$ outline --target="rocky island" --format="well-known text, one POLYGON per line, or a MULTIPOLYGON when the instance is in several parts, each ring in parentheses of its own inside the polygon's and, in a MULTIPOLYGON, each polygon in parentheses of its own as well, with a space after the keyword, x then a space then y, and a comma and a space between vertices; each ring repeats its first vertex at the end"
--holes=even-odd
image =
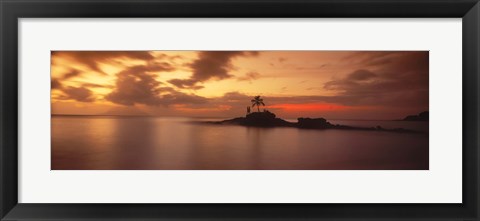
POLYGON ((262 112, 257 112, 249 113, 244 117, 240 117, 227 120, 219 121, 210 123, 226 125, 237 125, 253 127, 264 127, 268 128, 275 127, 292 127, 302 129, 321 129, 319 130, 328 129, 355 130, 376 131, 394 132, 409 133, 419 133, 421 132, 406 129, 402 128, 388 129, 383 128, 379 126, 375 127, 358 127, 348 126, 344 125, 332 124, 323 118, 298 118, 296 122, 290 122, 280 118, 277 118, 275 114, 269 111, 265 110, 262 112))
MULTIPOLYGON (((302 129, 317 129, 322 130, 329 129, 352 130, 377 131, 393 132, 408 133, 421 133, 423 132, 401 128, 387 129, 380 126, 372 127, 358 127, 343 125, 336 124, 332 124, 324 118, 298 118, 296 122, 290 122, 280 118, 277 118, 275 114, 265 109, 261 113, 260 106, 265 106, 263 100, 260 96, 256 96, 251 100, 252 106, 247 106, 247 113, 245 117, 240 117, 227 120, 212 122, 207 122, 209 123, 225 125, 238 125, 252 127, 264 127, 268 128, 275 127, 292 127, 302 129), (251 112, 251 107, 257 107, 257 112, 251 112)), ((421 115, 423 118, 425 114, 422 113, 421 115)), ((427 119, 428 117, 428 111, 427 113, 427 119)))

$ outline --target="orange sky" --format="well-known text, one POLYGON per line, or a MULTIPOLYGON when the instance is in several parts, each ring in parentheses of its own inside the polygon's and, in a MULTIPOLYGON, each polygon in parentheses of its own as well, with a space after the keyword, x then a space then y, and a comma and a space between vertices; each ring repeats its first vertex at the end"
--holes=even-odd
POLYGON ((253 96, 260 95, 264 98, 266 108, 283 118, 312 117, 324 117, 328 119, 397 119, 428 110, 428 52, 321 51, 73 51, 53 51, 51 63, 52 91, 52 114, 185 116, 192 117, 236 117, 244 115, 253 96))

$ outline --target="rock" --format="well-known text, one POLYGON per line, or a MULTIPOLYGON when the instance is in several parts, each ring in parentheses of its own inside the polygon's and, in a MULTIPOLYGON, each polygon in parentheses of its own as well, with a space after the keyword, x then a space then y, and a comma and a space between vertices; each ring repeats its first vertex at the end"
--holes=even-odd
POLYGON ((429 119, 429 113, 430 112, 427 111, 423 112, 417 115, 411 115, 404 118, 403 121, 428 121, 429 119))
POLYGON ((314 118, 316 119, 308 118, 298 118, 298 120, 297 127, 302 128, 309 128, 322 129, 331 128, 335 126, 326 121, 326 119, 322 118, 314 118))
POLYGON ((227 124, 237 124, 247 126, 268 127, 286 127, 293 126, 293 123, 285 121, 285 120, 278 118, 276 118, 276 115, 268 111, 263 111, 265 112, 254 112, 246 115, 246 117, 236 118, 229 120, 222 121, 222 123, 227 124))

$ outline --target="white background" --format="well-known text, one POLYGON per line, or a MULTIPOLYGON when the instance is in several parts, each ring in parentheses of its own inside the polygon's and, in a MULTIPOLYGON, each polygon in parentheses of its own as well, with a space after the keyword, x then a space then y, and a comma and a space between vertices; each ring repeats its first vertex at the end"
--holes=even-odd
POLYGON ((461 203, 462 96, 462 82, 461 19, 19 19, 19 124, 19 203, 302 203, 461 203), (50 50, 430 50, 430 170, 420 171, 334 171, 254 171, 50 171, 50 50))

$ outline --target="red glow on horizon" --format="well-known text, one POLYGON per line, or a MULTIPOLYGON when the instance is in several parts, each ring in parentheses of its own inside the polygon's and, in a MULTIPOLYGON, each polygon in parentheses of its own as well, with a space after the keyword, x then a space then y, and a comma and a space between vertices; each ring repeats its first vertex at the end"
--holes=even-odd
POLYGON ((281 109, 285 111, 342 111, 352 109, 354 109, 354 107, 336 104, 326 103, 307 103, 305 104, 278 104, 266 106, 265 108, 270 109, 281 109))

